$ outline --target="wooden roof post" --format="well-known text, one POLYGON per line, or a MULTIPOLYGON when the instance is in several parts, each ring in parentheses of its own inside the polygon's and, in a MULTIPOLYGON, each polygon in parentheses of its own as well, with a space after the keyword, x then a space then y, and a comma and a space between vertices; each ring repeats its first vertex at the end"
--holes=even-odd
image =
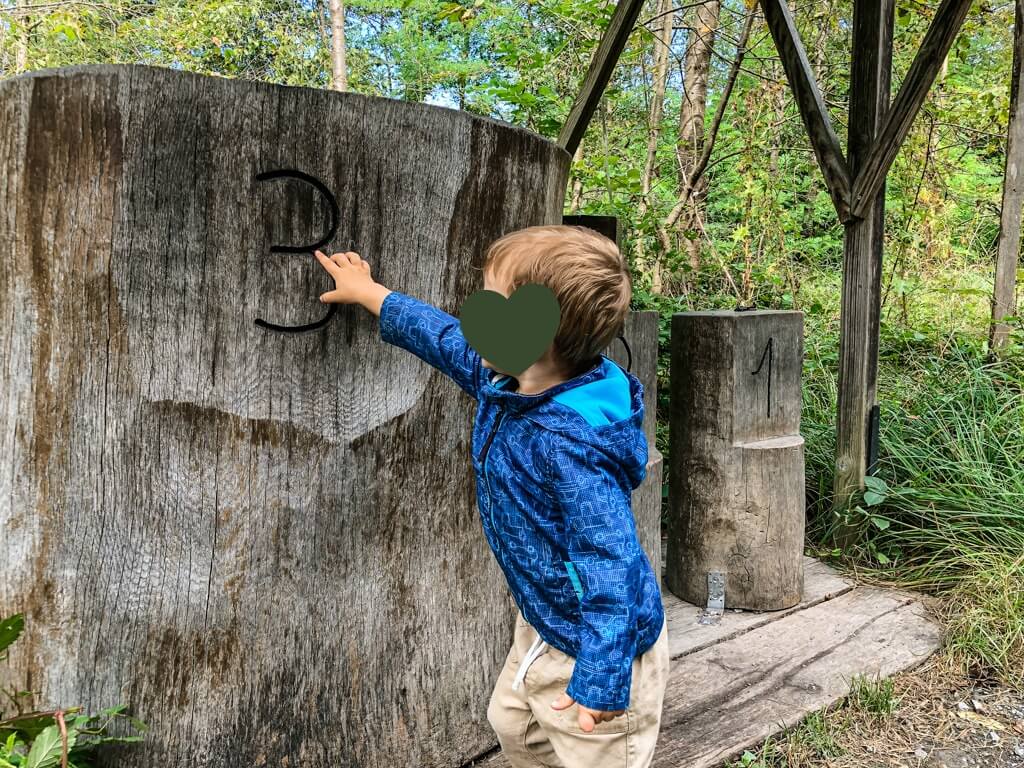
MULTIPOLYGON (((841 507, 862 484, 868 467, 869 435, 876 396, 885 187, 883 179, 862 218, 849 220, 845 230, 841 308, 835 494, 836 507, 841 507)), ((851 175, 856 179, 867 159, 879 133, 889 105, 894 0, 855 0, 854 6, 847 152, 851 175)), ((838 538, 845 541, 849 531, 840 528, 838 538)))
MULTIPOLYGON (((850 206, 852 217, 846 227, 844 246, 834 507, 839 510, 863 485, 864 475, 873 473, 878 444, 877 375, 885 187, 885 177, 970 8, 971 0, 942 0, 896 98, 889 108, 893 14, 893 0, 855 0, 848 142, 848 163, 854 181, 850 206)), ((836 544, 848 543, 854 531, 841 525, 836 532, 836 544)))

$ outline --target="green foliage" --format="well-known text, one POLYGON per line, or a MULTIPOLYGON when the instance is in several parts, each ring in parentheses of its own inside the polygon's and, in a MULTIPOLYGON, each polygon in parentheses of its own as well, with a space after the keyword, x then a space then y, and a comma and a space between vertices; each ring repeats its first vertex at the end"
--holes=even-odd
POLYGON ((847 705, 851 710, 863 713, 873 717, 884 717, 890 715, 898 708, 899 698, 894 696, 894 683, 892 678, 871 677, 864 675, 855 675, 851 681, 851 691, 847 699, 847 705))
MULTIPOLYGON (((110 729, 117 722, 126 721, 139 731, 144 731, 148 728, 144 722, 124 713, 125 706, 121 705, 105 709, 96 715, 80 714, 81 706, 60 710, 22 712, 21 700, 32 695, 31 691, 13 691, 0 690, 18 711, 14 714, 7 714, 0 706, 0 768, 53 768, 60 765, 66 750, 68 768, 90 768, 96 764, 97 748, 104 744, 121 744, 141 741, 143 736, 114 734, 110 729)), ((24 626, 23 614, 15 614, 0 621, 0 652, 4 652, 19 636, 24 626)))

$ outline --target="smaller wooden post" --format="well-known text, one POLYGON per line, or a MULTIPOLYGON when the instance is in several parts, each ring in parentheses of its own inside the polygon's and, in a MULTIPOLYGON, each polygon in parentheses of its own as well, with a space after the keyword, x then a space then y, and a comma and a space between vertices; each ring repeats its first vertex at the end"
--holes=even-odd
MULTIPOLYGON (((633 492, 631 501, 639 539, 653 569, 661 579, 661 537, 663 458, 655 443, 656 425, 659 316, 657 311, 629 311, 624 324, 623 335, 628 345, 628 351, 619 339, 614 340, 602 353, 638 377, 644 389, 644 416, 643 425, 648 444, 648 458, 644 481, 633 492)), ((587 227, 612 240, 621 247, 619 222, 616 216, 578 215, 566 215, 561 222, 566 225, 587 227)))
POLYGON ((670 505, 664 582, 668 589, 691 604, 707 605, 709 573, 721 573, 725 580, 725 607, 758 610, 790 608, 801 600, 805 502, 803 438, 799 434, 803 348, 803 316, 799 311, 754 311, 679 312, 673 316, 671 348, 670 457, 670 505))

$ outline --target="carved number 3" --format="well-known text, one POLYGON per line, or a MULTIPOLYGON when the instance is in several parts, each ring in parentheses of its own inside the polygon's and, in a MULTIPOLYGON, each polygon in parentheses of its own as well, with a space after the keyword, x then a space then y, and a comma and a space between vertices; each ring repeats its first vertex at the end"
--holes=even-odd
POLYGON ((767 379, 767 407, 766 414, 767 418, 771 418, 771 393, 772 379, 773 357, 773 336, 769 338, 762 354, 760 362, 756 370, 751 372, 751 375, 758 375, 763 368, 766 357, 768 362, 767 379))
MULTIPOLYGON (((274 170, 258 174, 255 178, 259 182, 283 179, 297 179, 311 185, 321 193, 331 207, 330 225, 327 232, 317 241, 308 245, 272 245, 270 249, 272 253, 312 253, 328 244, 337 232, 340 215, 338 204, 333 194, 320 180, 312 176, 296 170, 274 170)), ((296 326, 285 326, 274 324, 260 318, 255 318, 255 324, 260 327, 279 332, 296 333, 316 330, 327 324, 337 311, 338 304, 332 304, 323 319, 308 324, 296 326)))

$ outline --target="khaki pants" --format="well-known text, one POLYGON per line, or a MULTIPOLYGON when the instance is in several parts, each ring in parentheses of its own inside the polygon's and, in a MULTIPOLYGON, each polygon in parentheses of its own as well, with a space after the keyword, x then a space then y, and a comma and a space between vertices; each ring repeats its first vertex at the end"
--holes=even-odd
POLYGON ((553 710, 550 705, 567 688, 576 659, 548 646, 531 664, 518 691, 511 687, 521 661, 538 635, 519 612, 513 642, 491 698, 487 715, 506 757, 514 768, 541 767, 564 768, 648 768, 652 760, 660 726, 662 707, 669 669, 667 630, 664 624, 656 644, 633 661, 629 706, 623 714, 609 721, 597 723, 591 733, 584 732, 578 725, 578 707, 575 703, 562 710, 553 710))

